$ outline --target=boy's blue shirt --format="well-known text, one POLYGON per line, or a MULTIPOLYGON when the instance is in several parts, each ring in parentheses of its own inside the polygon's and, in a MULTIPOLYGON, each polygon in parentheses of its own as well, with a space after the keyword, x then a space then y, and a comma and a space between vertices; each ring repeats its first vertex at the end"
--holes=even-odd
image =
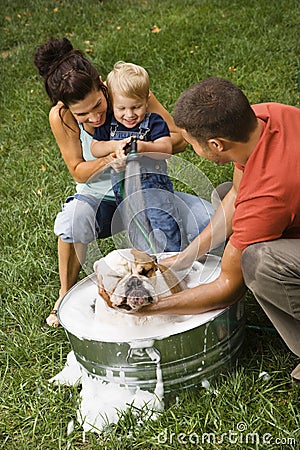
MULTIPOLYGON (((162 137, 170 136, 170 132, 168 126, 161 116, 155 113, 151 113, 149 119, 149 127, 150 131, 146 134, 145 139, 147 141, 154 141, 162 137)), ((94 129, 94 139, 100 141, 106 141, 111 140, 110 131, 112 119, 114 118, 112 110, 108 110, 105 123, 101 126, 94 129)), ((126 131, 130 132, 139 131, 140 124, 133 128, 128 128, 121 124, 122 123, 117 122, 118 126, 118 131, 126 131)))

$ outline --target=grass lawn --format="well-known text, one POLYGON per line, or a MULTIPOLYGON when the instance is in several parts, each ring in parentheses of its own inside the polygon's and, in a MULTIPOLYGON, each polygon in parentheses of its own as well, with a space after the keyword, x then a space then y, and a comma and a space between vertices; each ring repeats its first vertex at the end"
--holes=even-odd
MULTIPOLYGON (((95 64, 104 79, 116 60, 132 61, 143 66, 149 71, 152 89, 164 106, 172 112, 174 103, 183 90, 203 78, 210 76, 226 77, 241 87, 252 103, 274 101, 299 106, 300 100, 297 84, 299 65, 300 0, 265 1, 257 0, 160 0, 106 0, 102 1, 64 0, 1 0, 0 167, 1 241, 0 288, 1 303, 0 360, 0 448, 9 450, 106 449, 234 449, 300 449, 299 408, 299 389, 290 387, 290 372, 297 363, 297 358, 288 350, 257 305, 251 294, 247 295, 246 309, 247 321, 246 338, 242 353, 235 370, 218 378, 213 393, 203 388, 193 393, 179 395, 177 403, 165 411, 157 421, 148 421, 139 427, 131 413, 125 414, 108 435, 87 434, 83 443, 81 427, 76 423, 78 390, 74 388, 55 388, 46 381, 62 368, 70 348, 63 328, 43 330, 44 320, 58 295, 59 283, 57 267, 56 238, 53 232, 53 221, 65 198, 74 192, 74 185, 57 148, 48 123, 49 104, 42 82, 33 64, 33 55, 36 48, 50 37, 69 37, 75 47, 81 48, 95 64), (75 430, 67 437, 67 424, 75 418, 75 430), (258 376, 263 370, 270 375, 265 380, 258 376)), ((213 187, 231 178, 232 166, 218 167, 197 157, 190 148, 179 156, 188 161, 205 175, 213 187)), ((197 180, 184 181, 175 178, 175 188, 190 191, 197 190, 197 180)), ((114 243, 110 238, 98 243, 103 255, 113 249, 114 243)))

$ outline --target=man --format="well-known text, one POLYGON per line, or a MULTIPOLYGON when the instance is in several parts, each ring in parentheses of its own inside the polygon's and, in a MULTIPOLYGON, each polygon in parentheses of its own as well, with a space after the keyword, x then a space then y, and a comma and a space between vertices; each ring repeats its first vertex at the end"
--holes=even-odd
MULTIPOLYGON (((147 314, 194 314, 227 306, 236 302, 245 294, 246 286, 250 289, 292 352, 300 357, 300 108, 274 103, 268 103, 251 106, 240 89, 227 80, 219 78, 208 78, 186 90, 177 101, 174 110, 175 124, 182 129, 183 136, 197 154, 220 165, 233 162, 235 167, 232 187, 223 200, 211 222, 197 238, 178 256, 163 261, 169 266, 188 267, 197 258, 214 248, 224 240, 224 236, 229 239, 224 251, 220 276, 213 282, 190 289, 160 300, 158 304, 146 308, 147 314)), ((300 363, 292 373, 295 383, 300 382, 300 363)))

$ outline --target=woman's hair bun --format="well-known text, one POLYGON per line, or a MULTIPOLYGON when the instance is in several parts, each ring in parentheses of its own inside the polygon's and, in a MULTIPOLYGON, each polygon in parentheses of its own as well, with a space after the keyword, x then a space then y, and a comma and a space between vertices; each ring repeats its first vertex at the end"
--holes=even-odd
POLYGON ((70 52, 74 49, 71 43, 67 38, 59 39, 51 38, 47 43, 38 47, 35 53, 34 58, 34 63, 42 77, 46 78, 49 72, 54 65, 58 65, 61 60, 70 52))

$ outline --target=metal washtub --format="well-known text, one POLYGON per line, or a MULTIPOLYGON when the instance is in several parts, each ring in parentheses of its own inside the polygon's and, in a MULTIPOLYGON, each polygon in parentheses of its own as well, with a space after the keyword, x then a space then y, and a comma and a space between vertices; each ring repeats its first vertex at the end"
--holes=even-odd
MULTIPOLYGON (((162 325, 161 332, 154 336, 141 337, 128 340, 118 339, 118 329, 113 343, 89 337, 89 329, 84 332, 80 327, 80 316, 75 326, 67 324, 69 311, 81 302, 86 303, 86 308, 90 308, 98 294, 95 275, 90 275, 75 285, 64 297, 59 307, 58 315, 61 323, 65 330, 77 360, 87 372, 103 381, 117 383, 134 389, 138 388, 153 392, 157 382, 157 366, 159 362, 162 373, 165 399, 170 398, 181 390, 192 389, 202 385, 203 380, 213 379, 222 371, 230 369, 234 364, 243 343, 245 326, 244 313, 244 299, 225 309, 199 315, 181 323, 174 333, 166 332, 166 328, 162 325)), ((214 265, 218 257, 211 257, 214 265)))

